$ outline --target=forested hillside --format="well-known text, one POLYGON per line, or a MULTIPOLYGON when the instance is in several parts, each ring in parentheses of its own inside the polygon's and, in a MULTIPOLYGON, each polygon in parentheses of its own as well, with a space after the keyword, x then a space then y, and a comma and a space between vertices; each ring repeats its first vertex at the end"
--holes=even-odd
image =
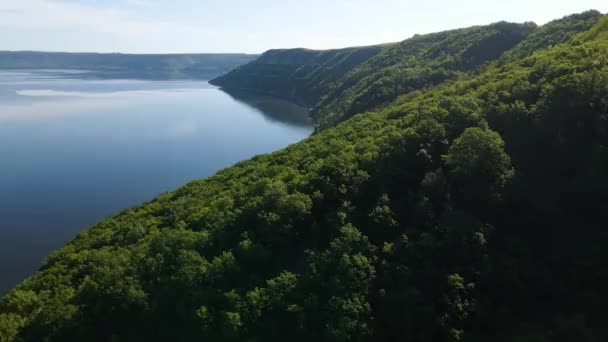
POLYGON ((311 106, 320 98, 335 87, 335 82, 341 79, 352 69, 377 54, 389 45, 382 46, 358 47, 335 50, 319 51, 304 49, 272 50, 266 52, 256 60, 249 63, 211 81, 211 83, 225 88, 229 90, 244 90, 264 93, 285 98, 306 106, 311 106))
POLYGON ((226 73, 239 66, 247 63, 258 57, 257 55, 237 54, 167 54, 163 55, 157 54, 124 54, 114 53, 110 54, 96 53, 61 53, 18 51, 0 51, 0 69, 82 69, 97 72, 102 72, 106 75, 115 77, 120 75, 159 77, 196 77, 210 79, 226 73))
MULTIPOLYGON (((352 94, 359 94, 357 84, 381 78, 408 79, 425 72, 417 57, 443 70, 441 78, 404 85, 380 100, 370 102, 355 115, 279 152, 250 159, 107 219, 82 232, 76 239, 47 258, 41 270, 0 300, 0 339, 22 341, 136 341, 142 340, 276 341, 608 341, 607 313, 608 259, 608 58, 608 18, 589 12, 539 27, 503 23, 413 38, 395 47, 387 47, 339 79, 352 79, 352 94), (395 52, 395 67, 381 64, 395 52), (420 51, 403 46, 423 41, 420 51), (509 37, 489 44, 485 37, 509 37)), ((364 102, 332 100, 333 107, 364 102)), ((327 122, 350 116, 344 111, 327 122)))
MULTIPOLYGON (((588 29, 596 22, 600 14, 595 10, 568 17, 537 27, 534 23, 518 24, 501 22, 489 25, 415 36, 400 43, 386 45, 370 58, 353 63, 323 66, 322 73, 306 74, 312 65, 319 65, 319 61, 293 60, 290 68, 281 72, 270 72, 263 56, 257 60, 211 82, 228 89, 249 89, 298 100, 313 108, 312 114, 320 129, 330 127, 358 113, 381 107, 391 102, 400 94, 429 87, 454 78, 486 62, 507 56, 523 57, 537 49, 563 42, 577 32, 588 29)), ((288 59, 300 50, 268 51, 275 59, 288 59)), ((360 54, 370 48, 355 48, 351 50, 360 54)), ((323 54, 309 50, 309 54, 323 54)))

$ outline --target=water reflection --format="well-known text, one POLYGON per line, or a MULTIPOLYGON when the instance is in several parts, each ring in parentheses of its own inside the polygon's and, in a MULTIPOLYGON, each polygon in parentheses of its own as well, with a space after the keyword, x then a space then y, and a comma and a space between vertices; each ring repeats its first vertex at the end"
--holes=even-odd
POLYGON ((193 179, 206 177, 225 167, 258 154, 271 152, 306 138, 313 131, 307 109, 274 98, 242 93, 225 93, 205 81, 187 80, 167 80, 159 81, 81 77, 82 71, 0 71, 0 234, 0 295, 37 269, 45 256, 71 239, 81 230, 101 219, 124 208, 149 200, 160 193, 174 189, 193 179))
POLYGON ((312 120, 309 115, 309 109, 284 100, 269 96, 244 91, 220 89, 236 101, 247 105, 261 114, 268 120, 273 121, 282 122, 302 127, 310 127, 312 124, 312 120))

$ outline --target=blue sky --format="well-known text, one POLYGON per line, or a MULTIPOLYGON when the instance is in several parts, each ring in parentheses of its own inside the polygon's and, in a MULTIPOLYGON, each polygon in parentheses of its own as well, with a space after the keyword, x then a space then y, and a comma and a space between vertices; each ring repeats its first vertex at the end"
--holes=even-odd
POLYGON ((513 0, 509 1, 477 0, 296 0, 40 0, 0 0, 0 50, 85 51, 139 53, 232 52, 259 53, 271 48, 304 47, 322 49, 400 41, 417 33, 426 33, 505 20, 518 22, 533 21, 540 24, 565 15, 590 9, 597 9, 604 13, 608 12, 608 0, 513 0))

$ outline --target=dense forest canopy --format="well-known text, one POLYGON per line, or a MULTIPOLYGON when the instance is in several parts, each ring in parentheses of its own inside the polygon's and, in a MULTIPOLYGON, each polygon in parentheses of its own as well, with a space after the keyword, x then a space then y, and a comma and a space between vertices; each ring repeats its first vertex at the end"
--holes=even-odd
POLYGON ((219 76, 241 65, 249 62, 258 57, 257 55, 241 54, 132 54, 106 53, 65 53, 18 51, 0 51, 0 69, 80 69, 103 73, 107 76, 170 77, 194 77, 208 79, 219 76))
MULTIPOLYGON (((416 37, 397 45, 378 47, 372 56, 353 57, 352 70, 326 71, 331 82, 315 81, 321 90, 335 89, 318 99, 329 108, 326 124, 343 121, 285 149, 248 160, 100 222, 48 257, 40 270, 0 300, 0 339, 22 341, 131 341, 135 340, 288 341, 603 341, 607 340, 608 272, 604 264, 608 257, 608 100, 608 18, 592 10, 540 26, 503 23, 416 37), (363 101, 383 88, 378 81, 391 90, 377 100, 363 101)), ((355 51, 342 51, 341 61, 348 60, 355 51)), ((240 73, 257 66, 253 63, 234 71, 240 73)))

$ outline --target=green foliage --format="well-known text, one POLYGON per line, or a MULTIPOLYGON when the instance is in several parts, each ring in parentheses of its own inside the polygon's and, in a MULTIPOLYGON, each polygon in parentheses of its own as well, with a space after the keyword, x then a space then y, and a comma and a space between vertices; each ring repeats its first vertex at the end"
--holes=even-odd
POLYGON ((347 72, 382 51, 386 46, 371 46, 367 47, 350 48, 335 50, 318 51, 305 49, 269 50, 256 60, 249 63, 211 81, 212 84, 218 85, 228 90, 238 89, 264 93, 285 98, 307 106, 313 105, 320 98, 337 87, 336 82, 342 79, 347 72))
MULTIPOLYGON (((448 82, 417 85, 383 109, 358 115, 275 153, 254 157, 94 225, 47 259, 42 269, 0 300, 0 339, 21 341, 122 340, 301 341, 405 340, 412 341, 600 341, 608 339, 605 289, 608 282, 605 222, 608 218, 608 34, 605 17, 586 32, 573 33, 594 17, 593 13, 567 18, 551 29, 528 35, 518 53, 467 71, 475 65, 499 57, 482 48, 514 29, 516 37, 533 26, 504 24, 419 36, 403 43, 408 52, 388 47, 368 61, 398 60, 421 53, 445 64, 458 55, 457 76, 448 82)), ((375 72, 359 71, 364 79, 375 72)), ((380 105, 371 101, 365 111, 380 105)))
POLYGON ((10 341, 16 339, 17 334, 24 324, 26 320, 18 315, 14 314, 0 314, 0 341, 10 341))
POLYGON ((516 47, 505 54, 505 58, 521 58, 529 55, 537 50, 562 43, 568 41, 576 34, 590 29, 602 16, 600 12, 592 10, 577 14, 575 14, 559 19, 550 22, 542 26, 516 47))
POLYGON ((484 202, 490 199, 492 194, 498 194, 512 174, 510 169, 511 161, 504 149, 504 143, 498 134, 494 131, 473 127, 465 130, 453 143, 445 157, 445 163, 448 170, 448 176, 453 184, 452 194, 472 202, 473 206, 479 207, 484 202))
POLYGON ((358 66, 346 75, 337 89, 322 99, 312 111, 321 127, 328 127, 355 114, 390 103, 400 95, 431 86, 459 76, 461 72, 470 70, 486 62, 494 60, 503 53, 519 43, 533 30, 534 26, 501 22, 487 26, 469 28, 424 35, 417 35, 383 51, 366 62, 358 66))

